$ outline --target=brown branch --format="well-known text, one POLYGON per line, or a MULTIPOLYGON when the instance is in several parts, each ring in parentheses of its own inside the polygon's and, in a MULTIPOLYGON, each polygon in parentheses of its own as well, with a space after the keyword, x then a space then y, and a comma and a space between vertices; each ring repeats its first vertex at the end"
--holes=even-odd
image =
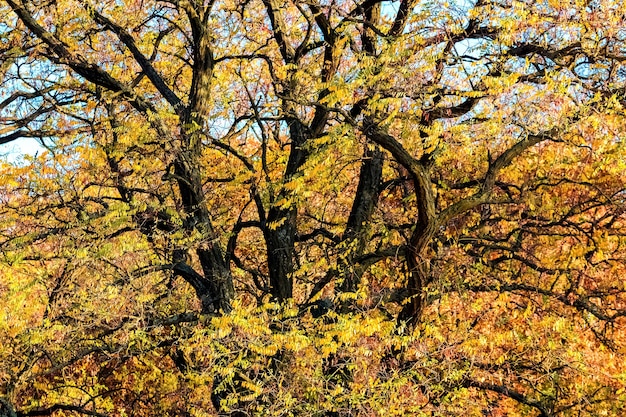
POLYGON ((85 407, 66 404, 56 404, 46 408, 31 410, 26 412, 18 411, 17 414, 18 417, 44 416, 48 416, 53 414, 59 411, 67 411, 78 412, 76 413, 97 417, 108 417, 108 415, 84 408, 85 407))
POLYGON ((481 189, 474 194, 457 202, 446 209, 439 214, 438 219, 438 224, 446 224, 449 220, 478 206, 485 203, 488 199, 496 183, 496 179, 501 170, 509 166, 514 159, 522 154, 523 152, 537 144, 549 139, 557 132, 557 127, 538 135, 529 135, 515 144, 504 152, 494 161, 490 163, 486 174, 482 181, 481 189))
POLYGON ((178 112, 182 110, 183 104, 179 97, 167 86, 162 78, 153 67, 148 59, 141 52, 137 46, 134 39, 125 29, 109 19, 87 4, 84 4, 96 23, 100 24, 112 31, 129 50, 145 74, 155 87, 172 107, 178 112))
POLYGON ((491 391, 512 399, 520 403, 534 408, 540 412, 539 417, 549 417, 554 415, 542 402, 531 399, 525 395, 506 386, 477 381, 469 379, 465 379, 462 383, 462 386, 466 388, 474 388, 482 390, 491 391))
MULTIPOLYGON (((156 109, 152 104, 138 96, 127 86, 122 83, 97 65, 89 62, 83 56, 72 54, 69 49, 68 46, 39 24, 26 8, 24 4, 19 0, 7 0, 7 3, 22 22, 33 34, 49 47, 51 54, 47 56, 55 63, 62 65, 66 65, 88 81, 113 92, 121 93, 123 97, 129 100, 133 107, 144 114, 151 112, 156 115, 156 109)), ((169 136, 165 134, 165 129, 159 129, 164 138, 169 136)))

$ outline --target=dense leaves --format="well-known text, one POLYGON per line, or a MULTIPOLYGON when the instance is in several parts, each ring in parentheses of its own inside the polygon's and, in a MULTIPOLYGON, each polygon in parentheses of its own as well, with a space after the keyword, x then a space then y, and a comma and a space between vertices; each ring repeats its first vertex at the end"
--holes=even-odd
POLYGON ((1 0, 0 5, 0 144, 35 138, 41 145, 38 153, 0 166, 0 415, 184 416, 219 415, 408 415, 527 416, 623 415, 626 411, 626 283, 626 147, 626 22, 624 5, 617 1, 368 1, 179 1, 1 0))

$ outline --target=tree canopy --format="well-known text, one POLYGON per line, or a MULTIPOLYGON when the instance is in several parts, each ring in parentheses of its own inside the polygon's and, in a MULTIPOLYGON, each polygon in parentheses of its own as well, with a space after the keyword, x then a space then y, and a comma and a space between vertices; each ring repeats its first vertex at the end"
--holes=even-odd
POLYGON ((616 0, 529 1, 347 0, 0 0, 0 145, 34 137, 42 146, 36 155, 0 164, 0 416, 200 416, 211 415, 376 416, 548 416, 619 415, 626 414, 626 137, 626 5, 616 0))

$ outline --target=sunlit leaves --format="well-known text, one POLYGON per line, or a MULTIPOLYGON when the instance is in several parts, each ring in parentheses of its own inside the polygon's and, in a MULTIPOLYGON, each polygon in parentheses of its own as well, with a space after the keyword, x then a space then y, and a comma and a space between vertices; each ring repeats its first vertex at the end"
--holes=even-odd
POLYGON ((625 220, 624 17, 620 3, 610 2, 419 2, 402 17, 404 3, 382 3, 380 12, 369 2, 216 2, 210 6, 194 2, 29 2, 18 20, 16 0, 2 1, 0 141, 36 137, 48 148, 15 164, 1 165, 0 187, 0 390, 23 414, 68 404, 56 414, 88 412, 123 416, 244 414, 283 415, 622 415, 624 411, 625 220), (217 309, 213 305, 227 281, 236 291, 217 309), (400 314, 418 298, 424 307, 409 318, 400 314), (277 281, 290 283, 286 293, 277 292, 277 281))

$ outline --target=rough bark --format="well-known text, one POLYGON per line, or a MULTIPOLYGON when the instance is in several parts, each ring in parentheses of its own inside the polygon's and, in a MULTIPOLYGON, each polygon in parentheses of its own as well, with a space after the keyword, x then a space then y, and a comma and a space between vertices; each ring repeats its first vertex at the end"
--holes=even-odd
MULTIPOLYGON (((271 295, 280 300, 291 298, 293 294, 293 277, 296 252, 295 244, 297 240, 297 204, 293 203, 288 207, 271 206, 268 211, 266 226, 263 231, 267 249, 270 289, 271 295)), ((283 184, 293 180, 309 156, 306 146, 310 139, 320 136, 323 132, 329 117, 329 111, 323 106, 317 106, 310 124, 301 120, 294 105, 298 98, 290 83, 293 81, 289 79, 279 87, 284 98, 282 105, 283 115, 289 127, 289 136, 291 140, 289 158, 283 176, 283 184)), ((274 0, 263 0, 274 34, 274 39, 278 45, 284 64, 297 64, 308 43, 308 37, 297 47, 293 46, 287 36, 287 24, 284 19, 280 6, 274 0)), ((314 15, 314 19, 322 32, 326 43, 324 51, 324 64, 320 76, 323 82, 328 82, 337 69, 338 60, 334 53, 336 37, 334 30, 327 19, 313 3, 309 6, 314 15)), ((278 201, 289 197, 289 191, 282 189, 273 201, 278 201)), ((322 90, 317 99, 321 100, 330 93, 326 90, 322 90)))
MULTIPOLYGON (((268 210, 267 223, 264 233, 267 249, 270 289, 273 296, 280 300, 284 300, 292 297, 293 289, 293 278, 295 255, 295 245, 297 234, 297 207, 295 203, 285 208, 274 205, 268 210)), ((292 140, 289 158, 284 174, 285 183, 291 180, 298 174, 299 169, 306 160, 308 153, 303 146, 309 138, 308 130, 298 119, 291 119, 290 124, 290 135, 292 140)), ((278 200, 289 197, 287 191, 283 189, 278 196, 278 200)))
POLYGON ((349 254, 342 284, 340 290, 346 292, 352 292, 356 291, 360 282, 360 275, 357 271, 352 271, 353 260, 361 256, 366 247, 367 239, 366 232, 368 223, 371 219, 377 204, 379 195, 383 164, 383 152, 378 148, 371 149, 366 146, 363 162, 360 169, 357 189, 343 237, 349 248, 349 254))
POLYGON ((17 415, 13 407, 9 401, 3 398, 0 398, 0 417, 17 417, 17 415))

